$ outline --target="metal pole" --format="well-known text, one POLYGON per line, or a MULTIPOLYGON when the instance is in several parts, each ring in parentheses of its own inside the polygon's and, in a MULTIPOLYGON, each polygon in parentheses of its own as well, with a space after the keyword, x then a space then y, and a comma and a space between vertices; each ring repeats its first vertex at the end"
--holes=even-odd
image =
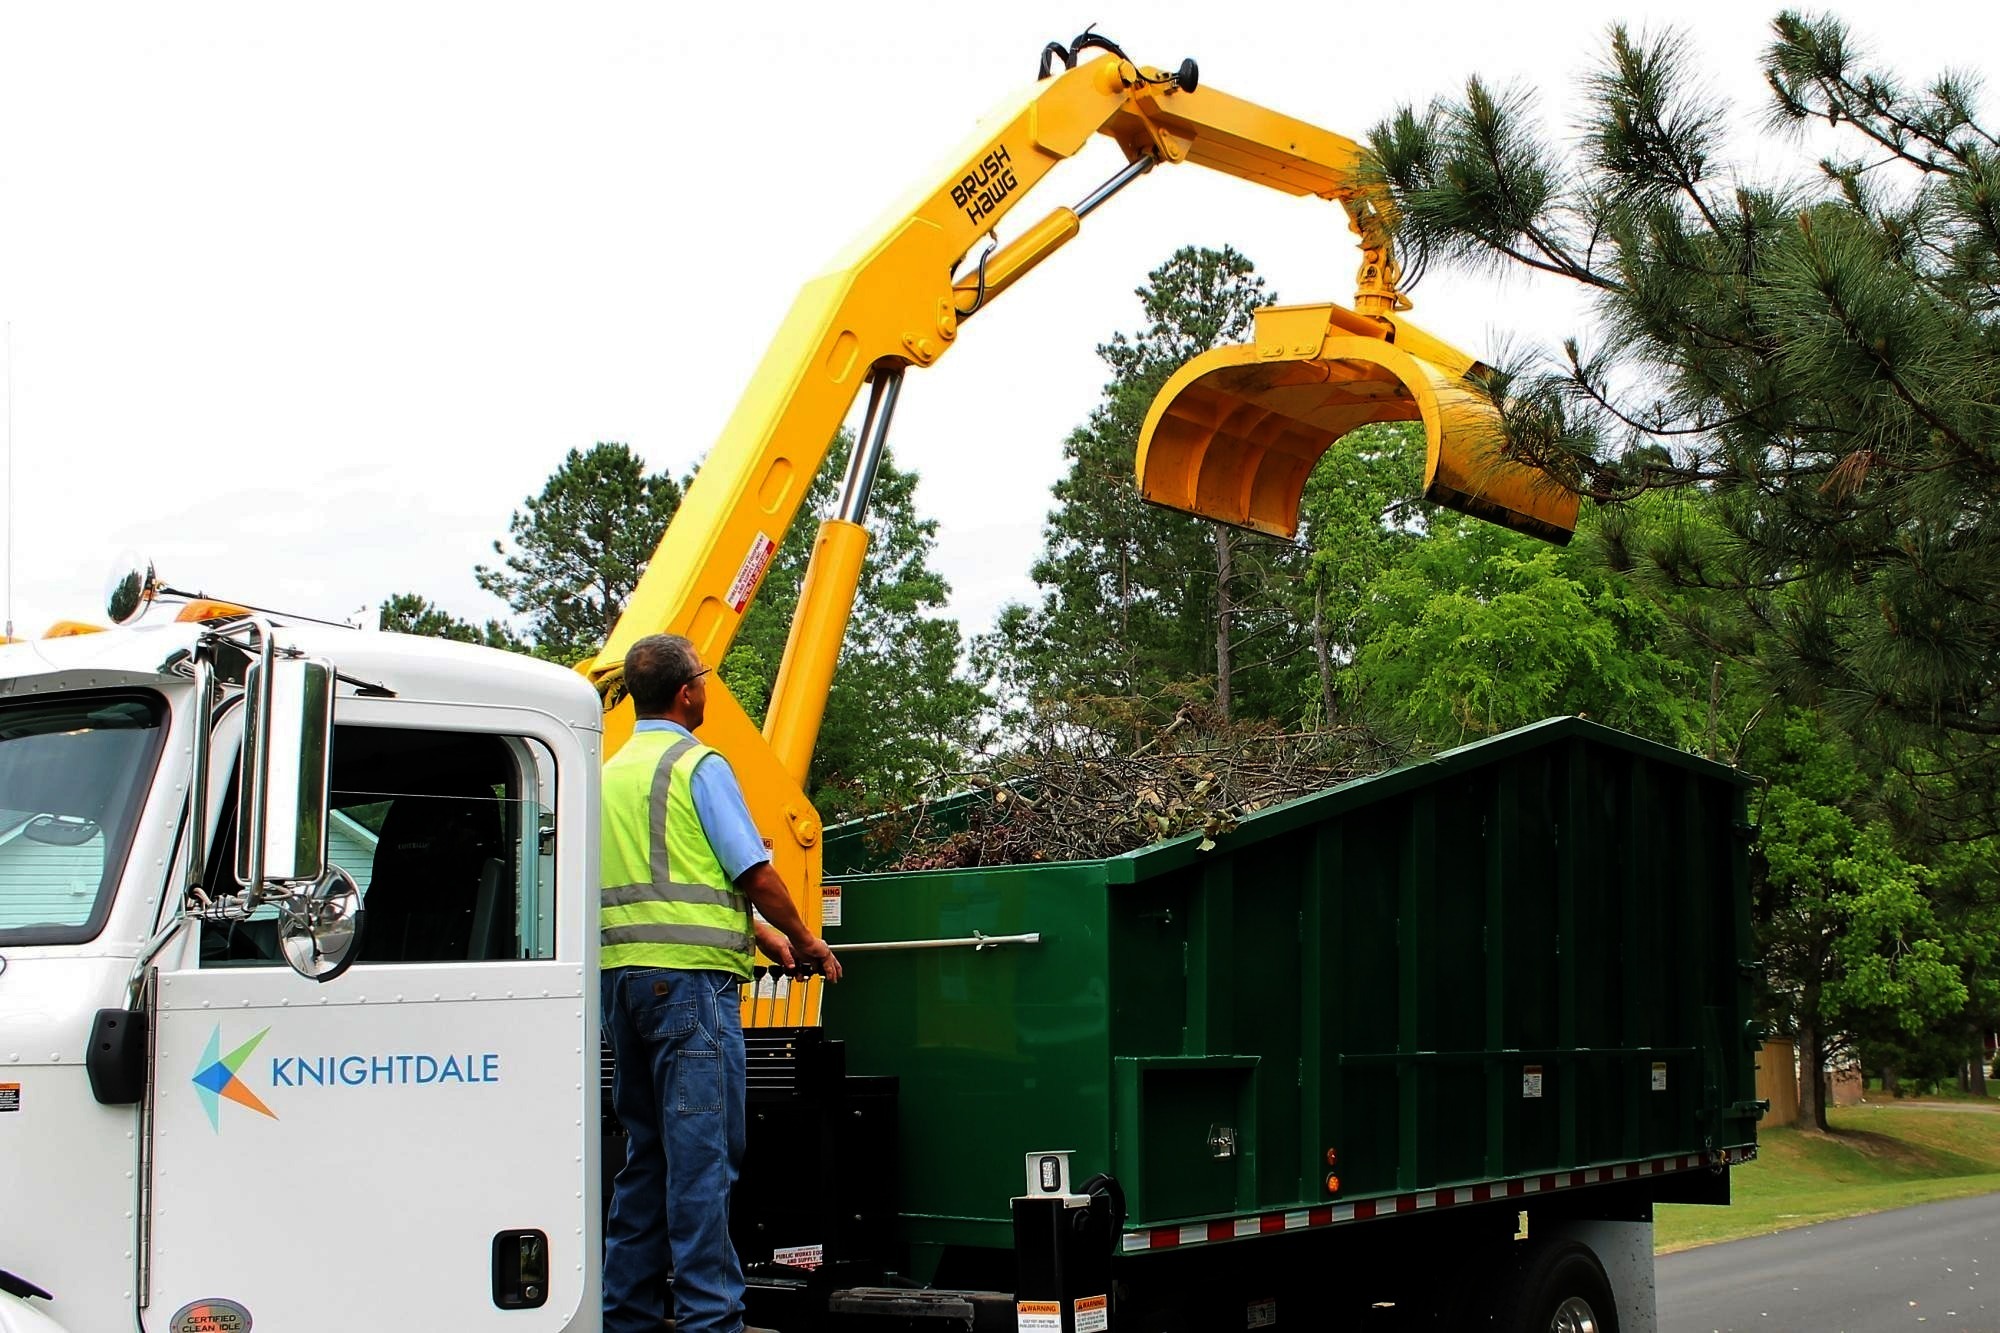
MULTIPOLYGON (((147 1310, 151 1302, 151 1242, 154 1218, 154 1129, 158 1077, 148 1077, 138 1109, 138 1139, 137 1166, 139 1205, 137 1220, 136 1268, 137 1308, 147 1310)), ((134 976, 145 981, 128 1005, 128 1009, 138 1009, 142 1002, 148 1017, 147 1028, 150 1057, 157 1054, 157 999, 151 976, 143 963, 134 976)), ((177 917, 170 928, 178 928, 184 918, 177 917)))
POLYGON ((989 936, 976 932, 972 936, 932 940, 884 941, 840 944, 834 947, 837 954, 959 948, 969 948, 979 951, 1007 945, 1035 945, 1040 943, 1042 938, 1039 932, 1006 936, 989 936))
POLYGON ((189 802, 189 850, 184 891, 202 888, 207 874, 208 845, 207 810, 208 771, 211 753, 214 670, 203 649, 198 649, 194 669, 195 706, 193 712, 192 767, 189 802))
POLYGON ((136 1010, 143 994, 149 967, 189 919, 183 911, 177 910, 166 925, 156 932, 142 948, 136 960, 128 982, 126 1008, 136 1010))
POLYGON ((271 725, 272 673, 275 658, 274 639, 269 624, 254 615, 249 622, 259 635, 260 644, 258 689, 253 703, 256 710, 255 726, 248 740, 254 751, 255 763, 251 766, 258 779, 251 790, 251 840, 250 875, 246 890, 253 905, 262 898, 265 863, 271 725))
POLYGON ((899 364, 878 367, 871 383, 871 396, 862 431, 850 459, 837 516, 841 520, 858 525, 864 522, 868 500, 882 457, 904 374, 904 367, 899 364))
POLYGON ((1080 220, 1153 167, 1157 160, 1153 154, 1146 154, 1134 160, 1077 204, 1072 211, 1080 220))

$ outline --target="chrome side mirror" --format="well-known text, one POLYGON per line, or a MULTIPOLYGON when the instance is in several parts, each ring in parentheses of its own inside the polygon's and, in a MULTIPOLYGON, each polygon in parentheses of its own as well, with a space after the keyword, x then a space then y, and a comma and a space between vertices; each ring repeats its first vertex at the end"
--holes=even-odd
POLYGON ((342 974, 359 957, 365 914, 359 889, 349 873, 337 866, 330 866, 324 878, 310 891, 299 892, 284 902, 279 929, 279 945, 288 964, 300 975, 324 983, 342 974))
POLYGON ((160 587, 153 561, 135 551, 126 550, 116 558, 106 580, 104 594, 106 615, 114 624, 122 626, 136 622, 151 604, 160 587))
POLYGON ((311 884, 321 881, 327 870, 329 775, 335 681, 334 666, 322 660, 270 655, 251 664, 246 676, 246 710, 238 803, 242 834, 238 839, 236 877, 253 900, 262 898, 271 884, 311 884))

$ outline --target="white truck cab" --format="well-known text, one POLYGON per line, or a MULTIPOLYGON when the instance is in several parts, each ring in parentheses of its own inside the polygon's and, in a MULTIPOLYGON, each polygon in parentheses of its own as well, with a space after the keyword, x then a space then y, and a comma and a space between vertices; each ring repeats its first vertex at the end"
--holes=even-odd
POLYGON ((597 1324, 600 1185, 595 875, 601 701, 577 674, 523 657, 457 643, 243 618, 221 625, 174 623, 0 647, 0 1330, 173 1332, 354 1327, 551 1330, 597 1324), (244 721, 262 673, 272 681, 269 732, 244 721), (272 778, 243 786, 240 769, 262 744, 272 778), (267 838, 243 838, 246 808, 262 804, 267 838), (301 694, 286 665, 319 663, 301 694), (237 872, 261 866, 247 890, 237 872))

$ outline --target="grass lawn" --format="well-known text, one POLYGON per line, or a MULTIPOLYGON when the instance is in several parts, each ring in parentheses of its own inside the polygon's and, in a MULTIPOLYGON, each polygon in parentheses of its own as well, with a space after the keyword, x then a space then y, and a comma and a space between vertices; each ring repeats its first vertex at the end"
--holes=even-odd
POLYGON ((1809 1133, 1793 1127, 1760 1131, 1758 1160, 1732 1170, 1733 1205, 1727 1208, 1667 1204, 1656 1209, 1656 1248, 1665 1252, 1916 1204, 2000 1191, 2000 1112, 1970 1108, 1963 1100, 1842 1107, 1831 1112, 1832 1135, 1809 1133))

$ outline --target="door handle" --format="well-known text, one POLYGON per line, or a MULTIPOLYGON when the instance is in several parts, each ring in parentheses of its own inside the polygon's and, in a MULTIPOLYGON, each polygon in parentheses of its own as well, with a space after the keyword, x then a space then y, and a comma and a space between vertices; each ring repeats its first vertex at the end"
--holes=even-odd
POLYGON ((530 1229, 502 1231, 494 1237, 492 1251, 493 1301, 498 1308, 510 1310, 536 1308, 545 1304, 548 1298, 549 1255, 547 1233, 530 1229))

